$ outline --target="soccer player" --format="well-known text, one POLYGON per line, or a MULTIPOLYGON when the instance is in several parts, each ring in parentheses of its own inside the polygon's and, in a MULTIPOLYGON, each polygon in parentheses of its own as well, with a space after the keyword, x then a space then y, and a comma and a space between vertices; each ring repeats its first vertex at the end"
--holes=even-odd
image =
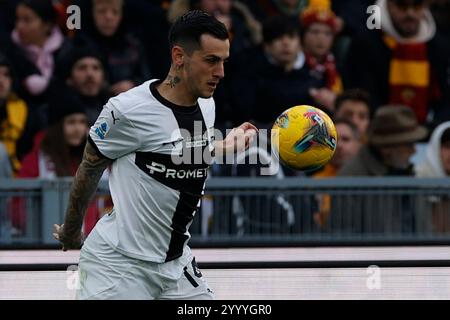
POLYGON ((64 225, 55 225, 54 237, 62 243, 64 250, 80 248, 83 236, 80 231, 86 207, 105 168, 112 165, 109 183, 115 209, 100 220, 84 242, 79 260, 80 288, 77 294, 77 299, 210 299, 214 297, 202 275, 187 244, 190 237, 188 229, 199 206, 203 192, 208 167, 213 156, 213 150, 220 154, 233 151, 242 151, 247 147, 258 130, 251 123, 245 123, 231 131, 223 141, 214 141, 213 129, 215 116, 213 94, 219 81, 224 77, 224 63, 229 55, 229 39, 225 26, 213 17, 201 11, 191 11, 179 18, 172 27, 169 35, 172 65, 165 80, 150 80, 109 100, 96 122, 91 128, 83 158, 73 183, 64 225))

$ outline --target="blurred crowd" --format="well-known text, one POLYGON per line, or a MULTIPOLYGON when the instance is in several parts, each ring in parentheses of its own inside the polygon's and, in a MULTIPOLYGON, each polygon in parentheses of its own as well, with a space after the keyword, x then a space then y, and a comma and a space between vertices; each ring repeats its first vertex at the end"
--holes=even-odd
POLYGON ((87 131, 108 99, 149 79, 164 77, 170 65, 167 33, 174 20, 188 10, 201 9, 219 18, 230 29, 231 55, 226 67, 226 76, 215 93, 217 116, 216 126, 223 130, 252 119, 260 128, 269 128, 281 112, 294 105, 309 104, 321 108, 332 116, 336 123, 339 137, 338 149, 334 158, 323 170, 311 174, 319 177, 341 175, 401 175, 442 176, 450 173, 446 124, 450 117, 450 0, 380 0, 376 1, 278 0, 9 0, 0 2, 0 176, 34 177, 72 176, 81 160, 87 131), (437 126, 423 163, 412 169, 410 160, 418 142, 426 143, 437 126), (80 7, 79 28, 69 28, 67 21, 74 18, 67 9, 71 4, 80 7), (367 10, 375 3, 377 10, 367 10))
MULTIPOLYGON (((218 128, 224 130, 251 119, 261 128, 270 128, 275 118, 287 108, 301 104, 309 104, 323 109, 335 120, 339 141, 335 157, 322 170, 308 174, 315 177, 352 176, 399 176, 442 177, 450 175, 450 0, 223 0, 8 0, 0 2, 0 177, 35 177, 48 178, 74 175, 81 160, 87 132, 108 99, 149 79, 164 77, 170 65, 167 35, 172 22, 190 9, 199 9, 214 15, 228 27, 231 41, 230 59, 225 67, 226 76, 217 89, 215 95, 218 128), (80 9, 80 29, 68 28, 67 20, 73 18, 66 8, 76 4, 80 9), (413 166, 411 162, 417 143, 427 144, 421 163, 413 166), (375 12, 367 9, 372 5, 377 5, 375 12)), ((229 168, 221 170, 213 169, 215 174, 229 174, 229 168)))

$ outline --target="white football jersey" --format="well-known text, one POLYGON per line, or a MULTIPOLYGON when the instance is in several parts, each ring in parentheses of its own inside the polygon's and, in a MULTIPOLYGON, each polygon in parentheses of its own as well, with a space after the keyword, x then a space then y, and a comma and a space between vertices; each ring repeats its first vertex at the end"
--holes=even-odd
POLYGON ((103 109, 96 122, 90 129, 89 142, 104 156, 114 160, 109 179, 109 186, 114 205, 113 211, 101 219, 96 226, 97 231, 118 251, 133 258, 161 263, 173 260, 183 255, 183 250, 189 250, 186 245, 190 237, 188 230, 199 207, 213 151, 215 110, 214 99, 199 99, 195 106, 188 107, 175 105, 162 97, 155 87, 161 80, 150 80, 141 85, 110 99, 103 109))

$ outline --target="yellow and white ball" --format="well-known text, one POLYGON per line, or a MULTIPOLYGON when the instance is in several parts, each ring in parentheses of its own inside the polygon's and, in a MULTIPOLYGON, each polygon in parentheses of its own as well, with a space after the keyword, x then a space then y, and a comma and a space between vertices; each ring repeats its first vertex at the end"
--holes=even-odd
POLYGON ((271 137, 272 150, 281 162, 288 167, 295 170, 309 171, 316 170, 320 168, 330 161, 336 149, 337 141, 337 133, 334 123, 326 113, 319 109, 308 105, 300 105, 291 108, 283 112, 276 120, 272 128, 271 137))

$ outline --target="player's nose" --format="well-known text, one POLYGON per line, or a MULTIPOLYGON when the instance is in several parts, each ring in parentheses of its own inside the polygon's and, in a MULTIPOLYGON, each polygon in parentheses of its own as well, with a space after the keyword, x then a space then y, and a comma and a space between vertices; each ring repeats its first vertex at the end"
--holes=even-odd
POLYGON ((218 65, 214 70, 213 76, 216 78, 220 79, 224 78, 225 74, 224 71, 224 65, 222 64, 218 64, 218 65))

